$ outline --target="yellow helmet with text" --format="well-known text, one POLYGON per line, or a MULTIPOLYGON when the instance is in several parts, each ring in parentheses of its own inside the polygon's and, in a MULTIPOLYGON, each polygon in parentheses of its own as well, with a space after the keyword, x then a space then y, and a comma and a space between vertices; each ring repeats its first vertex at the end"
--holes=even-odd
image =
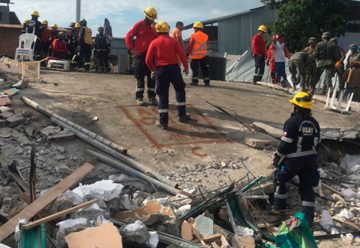
POLYGON ((313 104, 312 101, 312 97, 309 93, 305 92, 298 92, 298 93, 294 95, 290 102, 291 103, 301 108, 307 109, 311 109, 313 104))
POLYGON ((170 25, 165 21, 161 21, 155 25, 155 28, 156 32, 161 33, 166 33, 170 32, 170 25))
POLYGON ((148 19, 153 21, 153 20, 157 19, 157 13, 156 9, 150 6, 146 8, 144 12, 145 17, 148 18, 148 19))
POLYGON ((258 31, 263 31, 261 32, 267 33, 267 27, 265 25, 261 25, 258 27, 258 31))

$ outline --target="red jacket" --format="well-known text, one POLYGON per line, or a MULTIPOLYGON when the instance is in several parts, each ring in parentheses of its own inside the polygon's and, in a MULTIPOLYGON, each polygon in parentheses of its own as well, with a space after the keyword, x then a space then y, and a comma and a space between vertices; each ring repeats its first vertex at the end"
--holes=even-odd
POLYGON ((152 26, 149 24, 144 20, 137 22, 133 27, 126 35, 125 39, 126 45, 129 50, 135 49, 137 53, 141 54, 147 51, 150 44, 157 36, 157 34, 152 26), (136 37, 136 41, 134 46, 133 38, 136 37))
POLYGON ((55 39, 52 44, 52 56, 55 57, 60 57, 60 54, 63 53, 68 53, 68 50, 66 46, 65 41, 59 39, 55 39))
POLYGON ((178 58, 180 58, 185 69, 189 68, 188 64, 187 59, 183 50, 179 43, 168 35, 166 34, 161 35, 153 41, 151 43, 148 50, 146 57, 146 63, 149 69, 154 72, 157 67, 171 65, 175 65, 179 63, 178 58))
POLYGON ((266 44, 265 39, 259 34, 257 34, 253 36, 252 43, 252 55, 254 56, 258 55, 262 55, 266 56, 266 44))
POLYGON ((52 34, 51 35, 51 30, 50 30, 46 28, 46 30, 45 28, 41 34, 41 41, 44 43, 49 43, 51 42, 51 38, 52 34))
POLYGON ((270 68, 270 72, 273 73, 276 71, 276 65, 274 57, 275 53, 274 55, 275 52, 273 48, 273 45, 270 45, 268 49, 267 56, 267 61, 269 62, 270 68))

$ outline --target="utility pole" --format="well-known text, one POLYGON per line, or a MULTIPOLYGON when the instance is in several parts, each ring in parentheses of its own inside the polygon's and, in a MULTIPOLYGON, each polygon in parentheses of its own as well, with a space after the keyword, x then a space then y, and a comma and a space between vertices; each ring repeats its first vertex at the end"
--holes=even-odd
POLYGON ((76 0, 76 22, 79 22, 81 17, 81 0, 76 0))

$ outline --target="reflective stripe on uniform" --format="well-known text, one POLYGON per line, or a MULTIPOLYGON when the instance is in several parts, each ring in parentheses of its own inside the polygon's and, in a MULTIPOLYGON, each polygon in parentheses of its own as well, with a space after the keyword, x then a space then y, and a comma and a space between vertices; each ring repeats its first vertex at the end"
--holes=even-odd
POLYGON ((315 202, 303 201, 302 202, 302 206, 309 207, 315 207, 315 202))
POLYGON ((140 92, 144 91, 144 88, 136 88, 136 91, 139 92, 140 92))
POLYGON ((155 88, 148 88, 148 91, 152 91, 155 92, 155 88))
POLYGON ((168 109, 159 109, 159 111, 158 109, 159 113, 168 113, 168 109))
POLYGON ((276 151, 276 154, 281 157, 286 156, 282 154, 278 151, 276 151))
POLYGON ((197 81, 198 77, 192 77, 192 79, 196 79, 197 81))
POLYGON ((287 199, 287 195, 285 194, 281 194, 275 193, 274 196, 275 198, 282 199, 287 199))
POLYGON ((180 106, 185 106, 186 104, 186 102, 177 102, 177 104, 175 105, 180 106))
POLYGON ((286 158, 293 158, 307 156, 311 155, 315 155, 318 153, 314 150, 310 150, 308 151, 299 152, 291 153, 286 155, 286 158))
POLYGON ((283 136, 282 135, 281 140, 288 143, 293 143, 293 139, 292 138, 288 138, 288 137, 283 136))
POLYGON ((208 77, 204 77, 204 80, 210 80, 210 78, 208 77))
POLYGON ((302 145, 303 137, 299 137, 298 139, 297 146, 297 153, 302 151, 302 145))
POLYGON ((313 148, 315 151, 317 144, 318 146, 319 140, 319 138, 317 137, 314 138, 314 143, 313 148))

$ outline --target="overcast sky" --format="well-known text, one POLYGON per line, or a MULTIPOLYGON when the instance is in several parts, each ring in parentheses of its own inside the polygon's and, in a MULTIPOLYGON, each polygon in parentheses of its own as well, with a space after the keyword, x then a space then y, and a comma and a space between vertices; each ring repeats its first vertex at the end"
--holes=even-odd
MULTIPOLYGON (((159 20, 165 20, 169 22, 172 28, 176 21, 180 20, 187 24, 199 20, 205 20, 247 10, 251 8, 262 6, 260 0, 160 0, 82 0, 82 17, 88 21, 88 25, 93 29, 94 34, 98 26, 102 26, 105 16, 110 20, 113 30, 114 36, 120 37, 124 37, 126 33, 133 25, 137 21, 143 19, 143 11, 148 5, 157 8, 159 20)), ((56 23, 62 26, 68 26, 70 22, 75 20, 76 4, 76 0, 13 0, 14 4, 10 6, 11 10, 15 12, 21 21, 30 18, 31 11, 37 9, 40 13, 40 20, 47 19, 49 24, 56 23)))

